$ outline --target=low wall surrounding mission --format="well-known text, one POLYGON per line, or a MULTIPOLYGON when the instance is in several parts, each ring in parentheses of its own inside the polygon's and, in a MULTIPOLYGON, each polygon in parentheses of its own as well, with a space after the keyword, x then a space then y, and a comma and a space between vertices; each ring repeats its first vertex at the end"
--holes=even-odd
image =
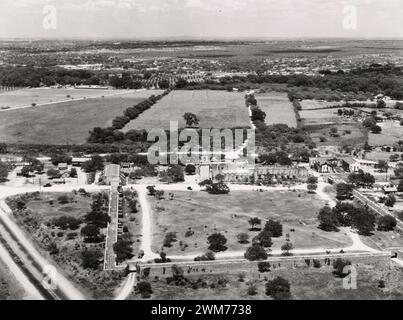
MULTIPOLYGON (((253 262, 242 259, 237 260, 225 260, 198 262, 183 262, 159 264, 141 264, 137 265, 137 272, 143 276, 145 272, 150 277, 168 277, 172 275, 171 269, 173 265, 180 266, 187 275, 196 275, 226 273, 236 270, 243 271, 258 271, 258 262, 253 262)), ((332 265, 333 261, 339 258, 350 260, 354 264, 370 264, 376 266, 384 266, 390 263, 391 259, 391 253, 387 252, 382 252, 378 253, 358 253, 340 254, 318 255, 295 256, 289 257, 271 257, 265 261, 270 263, 272 269, 281 268, 297 268, 309 266, 313 268, 313 260, 319 261, 322 266, 327 265, 332 265)))

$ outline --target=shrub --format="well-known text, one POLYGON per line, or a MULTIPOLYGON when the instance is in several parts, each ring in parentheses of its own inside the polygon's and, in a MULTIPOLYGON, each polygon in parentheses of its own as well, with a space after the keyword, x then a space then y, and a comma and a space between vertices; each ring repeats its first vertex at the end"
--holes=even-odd
POLYGON ((314 269, 315 268, 319 268, 317 269, 321 268, 321 264, 320 260, 318 260, 314 259, 313 262, 314 269))
POLYGON ((210 185, 206 185, 206 189, 209 194, 219 195, 220 194, 228 194, 230 191, 229 187, 224 183, 222 182, 217 182, 219 183, 214 183, 210 185))
POLYGON ((172 243, 177 241, 177 238, 176 233, 172 232, 170 232, 166 234, 163 242, 163 246, 168 248, 172 246, 172 243))
POLYGON ((272 271, 271 270, 271 266, 269 262, 265 262, 263 261, 258 263, 258 269, 260 273, 264 273, 272 271))
POLYGON ((345 271, 345 267, 352 265, 351 261, 339 258, 333 262, 333 270, 334 268, 333 274, 338 277, 343 278, 347 276, 349 274, 344 272, 345 271))
POLYGON ((249 243, 249 235, 246 233, 241 233, 237 235, 237 239, 240 244, 245 244, 249 243))
POLYGON ((65 204, 69 203, 69 199, 67 195, 62 195, 58 197, 58 202, 61 204, 65 204))
POLYGON ((82 250, 81 255, 82 265, 84 269, 90 269, 97 270, 101 262, 102 254, 101 250, 95 249, 91 249, 89 250, 82 250))
POLYGON ((275 300, 291 300, 290 284, 287 280, 281 277, 278 277, 266 283, 266 295, 271 297, 275 300))
POLYGON ((252 284, 251 283, 248 287, 247 291, 248 295, 253 296, 257 295, 258 292, 257 289, 256 285, 252 284))
POLYGON ((207 251, 206 254, 202 255, 203 256, 199 256, 195 258, 194 257, 194 261, 211 261, 215 260, 215 257, 214 252, 210 251, 207 251))
POLYGON ((152 293, 153 293, 151 285, 149 282, 141 281, 136 286, 136 293, 139 293, 143 299, 147 299, 150 298, 152 293))

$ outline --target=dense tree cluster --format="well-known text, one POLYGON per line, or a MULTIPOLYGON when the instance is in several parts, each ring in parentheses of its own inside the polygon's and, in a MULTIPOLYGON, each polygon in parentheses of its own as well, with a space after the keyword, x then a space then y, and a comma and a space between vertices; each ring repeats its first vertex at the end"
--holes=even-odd
POLYGON ((133 251, 132 242, 128 240, 125 240, 119 239, 113 246, 114 251, 116 255, 116 262, 121 263, 132 258, 134 255, 133 256, 133 251))
MULTIPOLYGON (((310 136, 306 130, 300 129, 291 128, 284 124, 267 125, 263 122, 259 121, 255 122, 256 128, 255 138, 257 147, 263 149, 264 151, 268 150, 270 151, 280 149, 288 149, 292 150, 292 144, 302 144, 306 145, 309 149, 313 149, 315 145, 310 136)), ((298 153, 296 155, 298 158, 298 153)))
POLYGON ((369 173, 364 172, 363 170, 360 170, 356 173, 351 173, 348 177, 348 181, 353 185, 356 187, 361 187, 372 188, 375 182, 375 177, 369 173))
POLYGON ((351 199, 353 195, 353 189, 354 189, 353 185, 344 183, 340 183, 336 185, 336 196, 338 200, 342 201, 351 199))
POLYGON ((103 241, 103 236, 101 233, 101 228, 106 228, 108 223, 110 222, 110 218, 108 214, 108 202, 109 200, 107 194, 99 193, 93 197, 93 202, 91 206, 91 210, 84 218, 86 224, 81 230, 81 234, 84 238, 85 242, 90 243, 98 243, 103 241))
POLYGON ((65 163, 69 165, 72 163, 72 157, 68 156, 67 154, 61 153, 56 153, 52 155, 51 156, 51 160, 52 164, 56 166, 60 164, 61 163, 65 163))
POLYGON ((87 173, 102 171, 104 168, 104 160, 101 156, 97 155, 94 155, 91 159, 83 163, 82 162, 81 168, 87 173))
POLYGON ((30 66, 0 66, 0 86, 23 87, 38 87, 42 85, 51 86, 58 84, 63 85, 100 85, 100 78, 94 72, 87 70, 69 70, 62 68, 38 68, 30 66))
POLYGON ((81 252, 81 255, 82 265, 84 269, 90 269, 97 270, 102 260, 103 255, 101 251, 98 249, 86 249, 81 252))
POLYGON ((161 180, 168 183, 174 183, 183 182, 184 180, 184 170, 182 166, 178 165, 172 165, 165 171, 160 173, 161 180))
POLYGON ((360 234, 365 235, 370 235, 375 228, 375 221, 376 223, 375 215, 370 212, 367 208, 363 208, 352 205, 354 204, 348 203, 338 202, 334 209, 327 206, 321 209, 318 216, 319 224, 320 222, 319 228, 325 231, 338 231, 340 227, 353 227, 358 230, 360 234))
POLYGON ((79 229, 80 225, 81 225, 82 221, 81 219, 69 216, 62 216, 52 220, 51 223, 53 226, 58 228, 62 230, 75 230, 79 229))
POLYGON ((362 125, 373 133, 375 134, 379 134, 382 130, 382 128, 377 124, 376 117, 372 116, 370 116, 365 119, 362 124, 364 124, 362 125))

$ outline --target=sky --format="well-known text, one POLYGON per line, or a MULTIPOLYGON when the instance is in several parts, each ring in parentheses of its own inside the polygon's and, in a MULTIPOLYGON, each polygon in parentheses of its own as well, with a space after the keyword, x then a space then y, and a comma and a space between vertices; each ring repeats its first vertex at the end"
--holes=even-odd
POLYGON ((398 0, 0 0, 0 38, 125 38, 129 39, 146 38, 167 38, 184 37, 207 38, 297 38, 304 37, 403 38, 403 0, 398 0))

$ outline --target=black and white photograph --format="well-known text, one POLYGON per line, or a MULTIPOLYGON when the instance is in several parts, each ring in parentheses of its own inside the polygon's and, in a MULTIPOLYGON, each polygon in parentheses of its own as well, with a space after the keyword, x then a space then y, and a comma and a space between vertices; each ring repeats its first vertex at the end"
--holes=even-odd
POLYGON ((278 301, 313 301, 403 300, 403 0, 0 0, 0 300, 24 301, 37 300, 131 301, 139 319, 173 319, 218 317, 256 319, 257 303, 265 310, 278 301))

